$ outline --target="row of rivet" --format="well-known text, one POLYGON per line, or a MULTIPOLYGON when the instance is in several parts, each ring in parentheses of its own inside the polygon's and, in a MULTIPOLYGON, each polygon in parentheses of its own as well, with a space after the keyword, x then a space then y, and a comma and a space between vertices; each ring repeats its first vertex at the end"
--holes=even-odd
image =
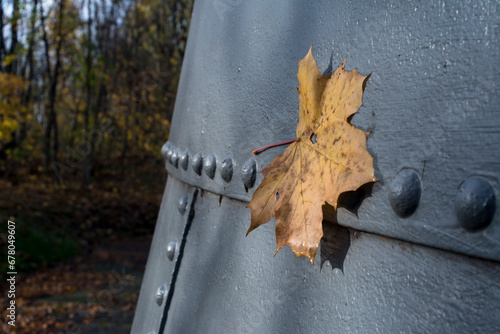
MULTIPOLYGON (((489 181, 482 177, 474 176, 466 180, 460 187, 455 200, 455 213, 460 224, 468 231, 476 231, 487 227, 492 221, 496 208, 496 199, 494 190, 489 181)), ((404 169, 396 175, 389 189, 389 198, 391 206, 397 215, 404 218, 413 214, 419 205, 421 193, 421 183, 418 175, 413 169, 404 169)), ((192 167, 196 174, 201 175, 203 169, 208 177, 214 179, 216 170, 216 156, 214 152, 208 155, 203 164, 203 153, 197 152, 192 160, 192 167)), ((186 171, 189 163, 189 153, 187 149, 179 156, 179 150, 168 141, 162 148, 163 157, 176 168, 180 165, 186 171)), ((253 187, 256 179, 256 160, 251 158, 242 165, 242 181, 247 189, 253 187)), ((229 154, 222 160, 220 173, 223 180, 227 183, 231 181, 233 173, 233 161, 229 154)), ((187 195, 179 201, 179 211, 183 214, 187 204, 187 195)))
MULTIPOLYGON (((167 244, 166 253, 167 257, 170 261, 174 260, 177 249, 178 244, 177 240, 173 240, 167 244)), ((177 208, 181 215, 184 215, 186 211, 189 198, 187 194, 183 196, 178 200, 177 208)), ((160 306, 162 305, 164 297, 167 291, 165 285, 161 285, 157 290, 155 297, 156 303, 160 306)))
MULTIPOLYGON (((485 228, 490 224, 496 209, 496 199, 493 187, 487 180, 481 177, 474 176, 469 178, 460 186, 459 191, 456 197, 455 212, 462 227, 469 231, 476 231, 485 228)), ((413 214, 417 208, 421 197, 421 182, 419 176, 414 170, 408 169, 403 169, 396 176, 391 184, 389 192, 389 197, 390 203, 394 211, 401 217, 407 217, 413 214)), ((166 253, 167 257, 171 262, 174 258, 177 247, 177 241, 175 240, 168 243, 166 253)), ((181 215, 185 214, 188 202, 188 195, 186 194, 179 199, 177 207, 181 215)), ((158 305, 161 306, 167 289, 162 285, 157 290, 155 299, 158 305)), ((201 158, 195 159, 198 165, 201 158)), ((187 156, 187 150, 183 156, 187 156)), ((173 154, 167 155, 171 157, 173 154)), ((188 161, 185 157, 184 161, 188 161)), ((212 161, 209 165, 213 165, 212 161)))
MULTIPOLYGON (((178 244, 177 240, 173 240, 168 243, 166 251, 167 258, 171 261, 174 259, 178 244)), ((167 291, 164 285, 161 285, 157 290, 155 297, 156 303, 160 306, 162 305, 164 297, 167 291)), ((189 198, 187 194, 179 199, 177 207, 182 216, 186 211, 187 206, 189 198)))
MULTIPOLYGON (((177 248, 177 241, 175 240, 168 243, 166 252, 167 258, 171 261, 174 259, 177 248)), ((160 307, 162 304, 165 296, 167 292, 165 285, 162 285, 157 289, 155 297, 156 302, 160 307)), ((187 195, 183 196, 187 199, 187 195)), ((187 206, 187 202, 186 200, 186 204, 187 206)))
MULTIPOLYGON (((174 258, 177 247, 177 241, 175 240, 168 243, 166 253, 167 257, 171 262, 174 258)), ((164 284, 157 289, 155 297, 156 303, 160 306, 162 305, 164 297, 166 294, 167 290, 164 284)))
MULTIPOLYGON (((474 176, 467 179, 460 187, 455 199, 455 213, 458 221, 462 227, 468 231, 477 231, 486 228, 492 221, 496 208, 496 198, 494 189, 488 180, 482 177, 474 176)), ((402 169, 396 176, 391 184, 389 192, 389 198, 391 206, 398 216, 405 218, 413 214, 417 208, 420 200, 421 192, 421 182, 419 176, 414 170, 408 169, 402 169)))
MULTIPOLYGON (((481 177, 474 176, 469 178, 460 186, 455 203, 455 211, 458 220, 462 227, 469 231, 476 231, 485 228, 490 224, 496 209, 496 199, 494 190, 490 183, 485 179, 481 177)), ((420 178, 414 170, 408 169, 403 169, 396 176, 391 184, 389 192, 389 197, 390 203, 393 209, 399 216, 404 218, 413 214, 418 207, 422 191, 420 178)), ((166 253, 167 257, 171 262, 174 258, 177 247, 177 241, 175 240, 168 243, 166 253)), ((177 207, 181 215, 185 214, 188 202, 188 195, 186 194, 179 199, 177 207)), ((160 286, 157 290, 155 299, 158 305, 161 306, 166 292, 165 286, 160 286)), ((194 159, 193 166, 201 164, 201 153, 198 153, 194 159)), ((213 159, 208 159, 210 166, 214 165, 215 155, 213 159)), ((173 164, 170 160, 174 154, 173 152, 165 157, 173 164)), ((180 160, 187 161, 188 157, 187 151, 185 151, 185 158, 180 160)), ((228 162, 225 159, 221 165, 227 166, 228 162)), ((213 175, 207 172, 207 176, 213 175)), ((248 175, 248 173, 243 173, 243 175, 248 175)), ((228 168, 222 168, 228 171, 228 168)))
MULTIPOLYGON (((210 179, 214 179, 217 167, 217 158, 215 153, 211 153, 205 159, 201 152, 197 152, 192 158, 191 165, 192 169, 197 175, 201 176, 203 170, 210 179)), ((181 154, 178 148, 168 141, 162 146, 162 155, 168 162, 176 168, 180 165, 183 170, 187 171, 189 164, 190 155, 187 149, 181 154)), ((243 164, 241 169, 242 181, 246 189, 252 188, 254 186, 256 179, 257 165, 256 160, 252 157, 243 164)), ((220 174, 222 179, 227 183, 231 182, 233 174, 233 160, 231 155, 227 155, 223 160, 220 166, 220 174)))

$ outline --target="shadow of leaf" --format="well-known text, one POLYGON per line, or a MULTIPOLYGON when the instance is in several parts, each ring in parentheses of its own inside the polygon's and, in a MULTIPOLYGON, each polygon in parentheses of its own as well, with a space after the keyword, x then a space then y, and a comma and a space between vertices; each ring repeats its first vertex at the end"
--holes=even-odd
POLYGON ((320 242, 320 259, 321 257, 320 267, 322 268, 325 262, 329 261, 333 269, 338 267, 343 272, 343 267, 344 261, 351 244, 350 233, 348 229, 335 223, 331 223, 323 220, 323 230, 324 234, 320 242))
MULTIPOLYGON (((320 267, 322 268, 325 262, 329 261, 333 269, 338 268, 344 273, 343 263, 351 244, 351 238, 349 229, 338 224, 337 215, 337 211, 331 206, 327 204, 322 207, 324 220, 323 221, 323 236, 320 242, 320 259, 321 257, 320 267)), ((342 207, 353 213, 357 216, 357 211, 363 200, 371 195, 374 183, 369 183, 362 186, 355 191, 346 192, 341 194, 338 201, 338 207, 342 207)))

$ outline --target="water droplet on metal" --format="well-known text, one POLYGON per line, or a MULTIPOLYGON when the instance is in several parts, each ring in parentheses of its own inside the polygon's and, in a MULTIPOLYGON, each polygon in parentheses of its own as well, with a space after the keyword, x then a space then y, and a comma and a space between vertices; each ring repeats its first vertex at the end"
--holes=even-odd
POLYGON ((216 157, 215 153, 211 153, 206 159, 204 163, 204 170, 208 177, 212 179, 214 178, 216 170, 216 157))
POLYGON ((407 217, 413 214, 418 207, 421 195, 421 183, 418 175, 413 169, 402 169, 396 176, 390 185, 389 194, 389 200, 393 209, 397 215, 403 218, 407 217))
POLYGON ((228 183, 231 181, 233 173, 233 162, 232 157, 229 155, 224 158, 224 159, 221 164, 221 166, 220 173, 223 180, 228 183))
POLYGON ((199 175, 201 175, 201 173, 203 165, 203 155, 201 152, 197 152, 194 156, 192 160, 192 167, 195 173, 199 175))

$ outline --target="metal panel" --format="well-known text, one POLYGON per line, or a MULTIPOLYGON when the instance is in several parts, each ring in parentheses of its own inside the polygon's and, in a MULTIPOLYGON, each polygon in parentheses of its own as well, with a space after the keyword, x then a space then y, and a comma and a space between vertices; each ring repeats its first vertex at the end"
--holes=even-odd
POLYGON ((173 292, 172 287, 174 282, 172 281, 175 268, 179 266, 178 261, 180 247, 188 218, 188 213, 194 191, 174 178, 169 177, 167 182, 155 231, 142 284, 131 333, 158 333, 164 315, 170 292, 170 299, 173 292))
POLYGON ((499 77, 500 54, 498 2, 490 1, 410 1, 393 4, 385 1, 196 1, 169 140, 163 149, 169 177, 132 329, 132 333, 357 333, 376 332, 500 333, 500 215, 499 211, 500 179, 500 114, 499 77), (298 115, 296 66, 311 44, 321 72, 329 73, 347 56, 347 69, 357 66, 360 74, 372 73, 364 94, 363 105, 351 122, 365 131, 372 131, 367 144, 374 161, 377 179, 370 196, 362 201, 356 215, 342 208, 336 214, 340 226, 323 222, 324 234, 314 267, 304 258, 297 259, 287 247, 275 255, 274 220, 244 237, 251 217, 246 205, 262 175, 253 175, 284 149, 276 149, 252 158, 251 149, 294 138, 298 115), (180 241, 184 252, 169 259, 168 243, 174 239, 180 241), (156 290, 162 285, 169 289, 159 306, 156 302, 156 290), (179 210, 179 199, 186 204, 183 216, 179 210))
MULTIPOLYGON (((477 1, 467 4, 462 1, 407 1, 399 3, 380 1, 201 1, 195 4, 170 137, 170 146, 164 149, 169 173, 186 183, 242 201, 249 201, 255 187, 245 187, 242 181, 242 166, 251 157, 251 150, 269 144, 295 138, 295 129, 298 119, 297 64, 311 45, 320 70, 329 73, 347 56, 347 69, 357 68, 361 74, 371 73, 360 110, 351 122, 365 131, 372 131, 367 143, 368 149, 374 157, 376 176, 381 181, 374 185, 371 197, 364 200, 356 215, 342 209, 338 213, 339 224, 357 229, 500 262, 500 210, 496 210, 500 205, 500 107, 499 83, 500 53, 499 10, 497 1, 477 1), (491 225, 474 234, 463 228, 483 215, 472 210, 461 210, 457 195, 462 184, 473 176, 481 176, 491 187, 493 207, 491 225), (392 183, 400 172, 408 169, 416 172, 421 189, 415 212, 403 219, 394 212, 389 199, 392 183), (199 176, 193 168, 194 155, 199 152, 206 158, 210 155, 215 158, 215 174, 211 177, 201 168, 199 176), (233 173, 229 182, 220 175, 222 160, 232 158, 233 173), (460 216, 464 212, 473 216, 460 216)), ((254 157, 259 170, 283 149, 275 149, 254 157)), ((258 173, 256 185, 262 179, 258 173)))
POLYGON ((219 207, 219 196, 206 191, 200 193, 196 202, 194 219, 189 233, 164 333, 404 333, 500 333, 500 285, 498 281, 500 266, 495 263, 360 232, 350 231, 350 243, 343 270, 333 269, 327 261, 320 270, 321 251, 317 256, 314 267, 305 257, 297 259, 289 248, 284 248, 275 256, 274 224, 264 225, 245 237, 249 222, 248 211, 243 202, 223 197, 219 207))

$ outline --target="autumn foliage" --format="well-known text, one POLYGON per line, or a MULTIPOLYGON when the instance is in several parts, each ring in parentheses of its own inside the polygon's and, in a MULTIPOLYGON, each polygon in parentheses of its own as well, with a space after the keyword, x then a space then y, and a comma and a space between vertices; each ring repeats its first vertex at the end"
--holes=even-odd
POLYGON ((62 183, 72 181, 89 184, 100 165, 110 159, 126 159, 144 155, 160 160, 160 147, 167 139, 185 45, 192 1, 141 0, 137 1, 115 0, 110 2, 91 0, 58 0, 49 2, 38 0, 2 1, 0 16, 3 24, 0 33, 0 175, 17 178, 42 173, 54 182, 62 183))

